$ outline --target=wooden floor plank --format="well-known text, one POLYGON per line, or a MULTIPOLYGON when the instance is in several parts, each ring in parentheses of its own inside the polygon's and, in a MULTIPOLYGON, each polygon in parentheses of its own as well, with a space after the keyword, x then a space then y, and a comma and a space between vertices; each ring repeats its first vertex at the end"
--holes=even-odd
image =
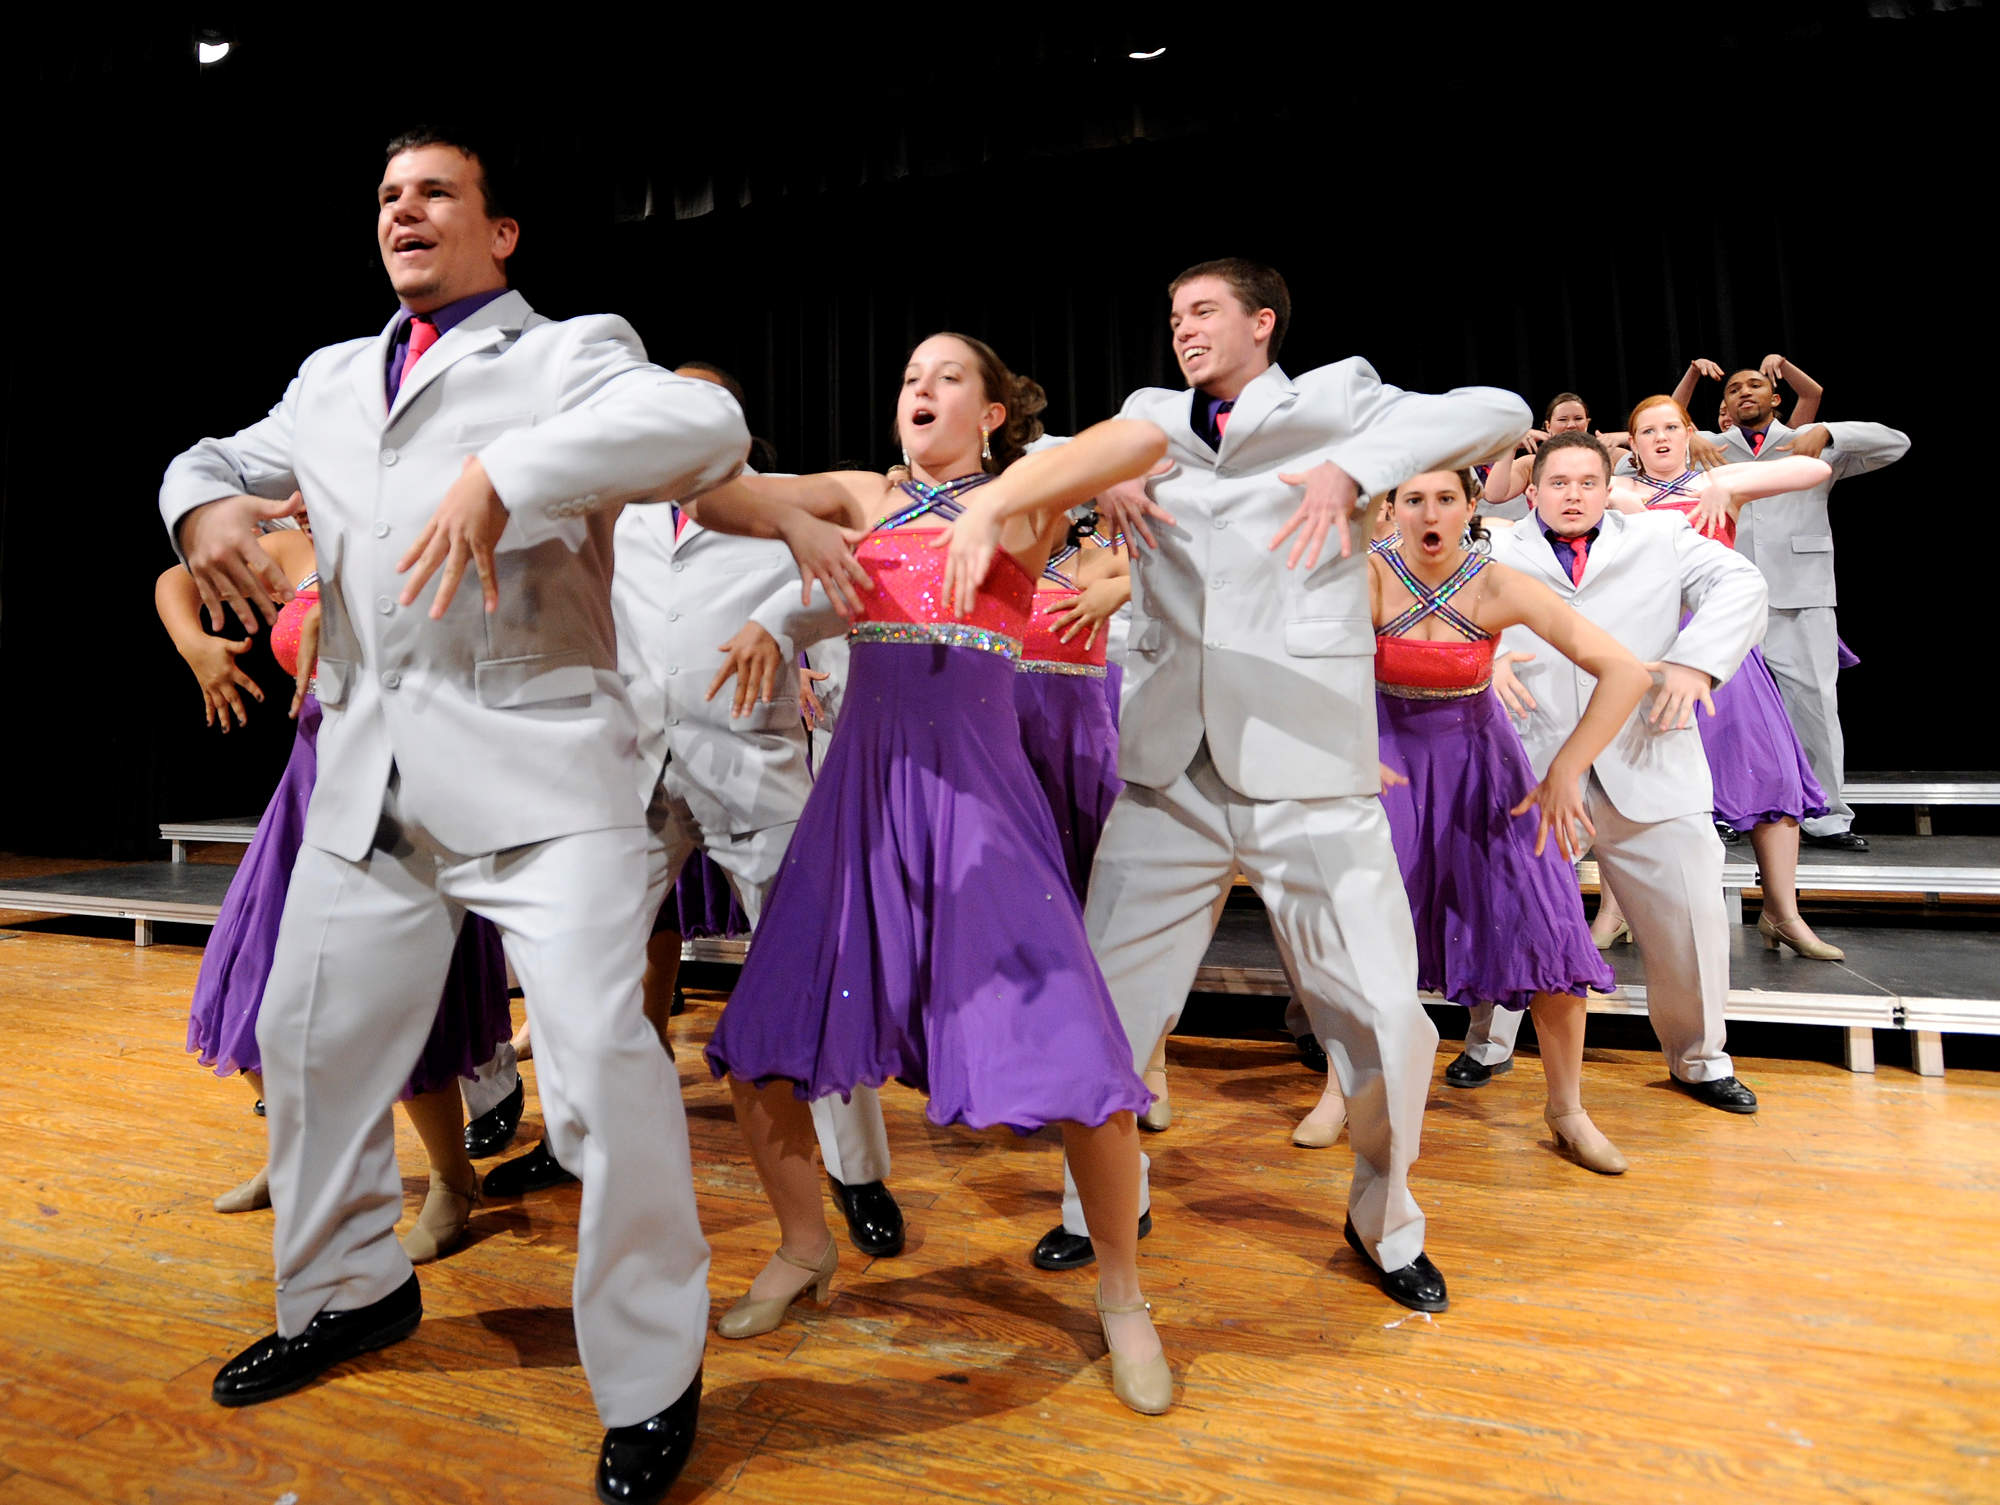
MULTIPOLYGON (((1598 1179, 1553 1156, 1541 1121, 1538 1061, 1471 1093, 1434 1083, 1415 1185, 1454 1306, 1428 1321, 1386 1302, 1340 1239, 1350 1149, 1295 1150, 1288 1131, 1319 1091, 1284 1041, 1174 1041, 1174 1128, 1152 1137, 1155 1233, 1141 1245, 1143 1270, 1182 1390, 1169 1416, 1136 1419, 1111 1397, 1089 1274, 1034 1271, 1025 1252, 1059 1216, 1060 1147, 1050 1139, 936 1128, 907 1090, 884 1091, 910 1247, 900 1259, 865 1261, 846 1248, 833 1300, 758 1340, 709 1343, 701 1442, 675 1498, 906 1505, 984 1501, 1230 1502, 1419 1501, 1973 1501, 2000 1497, 2000 1083, 1984 1073, 1854 1075, 1808 1062, 1742 1061, 1765 1106, 1754 1120, 1709 1113, 1668 1090, 1657 1053, 1593 1049, 1586 1096, 1598 1123, 1634 1161, 1630 1176, 1598 1179)), ((197 950, 27 931, 0 945, 0 1024, 15 1051, 0 1109, 11 1174, 0 1182, 0 1505, 101 1500, 160 1502, 541 1501, 585 1498, 598 1429, 568 1323, 578 1197, 574 1187, 480 1209, 469 1245, 423 1275, 427 1319, 414 1337, 277 1404, 229 1413, 206 1398, 215 1365, 270 1325, 270 1213, 217 1216, 208 1201, 256 1168, 263 1133, 242 1083, 214 1080, 181 1049, 197 950)), ((699 992, 675 1030, 717 1308, 736 1299, 767 1255, 775 1231, 720 1087, 699 1063, 719 999, 699 992)), ((398 1118, 409 1214, 424 1192, 420 1148, 398 1118)), ((523 1149, 539 1132, 532 1068, 523 1149)))

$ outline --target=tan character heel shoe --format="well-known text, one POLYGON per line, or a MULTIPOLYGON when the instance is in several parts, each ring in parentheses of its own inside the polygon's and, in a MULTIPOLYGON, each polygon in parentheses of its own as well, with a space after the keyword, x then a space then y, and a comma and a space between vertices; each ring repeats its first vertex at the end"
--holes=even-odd
POLYGON ((1798 917, 1782 922, 1774 921, 1768 913, 1760 913, 1757 929, 1768 950, 1777 950, 1781 943, 1804 959, 1836 961, 1844 960, 1844 950, 1821 940, 1798 917))
POLYGON ((1578 1110, 1558 1115, 1545 1107, 1544 1120, 1555 1141, 1558 1153, 1565 1153, 1583 1167, 1603 1175, 1621 1175, 1630 1167, 1626 1157, 1594 1126, 1585 1112, 1578 1110))
POLYGON ((1173 1379, 1164 1352, 1144 1361, 1122 1356, 1112 1344, 1108 1320, 1109 1316, 1151 1311, 1150 1303, 1143 1301, 1129 1305, 1111 1306, 1104 1302, 1100 1288, 1095 1298, 1112 1366, 1112 1390, 1122 1403, 1139 1414, 1156 1415, 1169 1411, 1173 1404, 1173 1379))
POLYGON ((469 1193, 458 1192, 440 1179, 433 1178, 416 1222, 398 1241, 412 1265, 434 1261, 457 1246, 462 1241, 472 1211, 479 1201, 477 1184, 469 1193))
POLYGON ((792 1257, 781 1246, 773 1257, 805 1275, 805 1279, 788 1295, 757 1299, 747 1295, 734 1304, 717 1323, 718 1336, 733 1339, 747 1338, 771 1332, 781 1325, 788 1309, 798 1297, 809 1293, 815 1302, 824 1305, 830 1298, 831 1283, 838 1266, 838 1246, 830 1240, 827 1251, 817 1263, 809 1264, 792 1257))

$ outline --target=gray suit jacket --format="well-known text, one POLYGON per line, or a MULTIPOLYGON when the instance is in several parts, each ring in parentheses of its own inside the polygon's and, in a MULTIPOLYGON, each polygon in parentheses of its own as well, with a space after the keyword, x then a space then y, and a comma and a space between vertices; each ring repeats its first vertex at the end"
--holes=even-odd
MULTIPOLYGON (((671 759, 680 774, 670 781, 706 831, 714 835, 747 833, 796 820, 812 788, 794 673, 781 672, 772 700, 739 719, 730 718, 733 685, 706 701, 703 695, 722 661, 720 647, 781 589, 798 601, 800 580, 789 551, 779 542, 717 533, 689 520, 676 540, 668 507, 629 507, 617 521, 612 600, 618 633, 619 662, 639 721, 639 793, 646 799, 671 759)), ((781 638, 788 664, 794 656, 781 638)))
MULTIPOLYGON (((1533 515, 1508 530, 1496 530, 1492 558, 1535 577, 1646 663, 1664 661, 1702 670, 1720 685, 1764 636, 1767 590, 1757 570, 1733 550, 1696 532, 1681 513, 1660 511, 1637 514, 1606 512, 1580 584, 1572 584, 1533 515), (1680 625, 1684 608, 1694 608, 1685 628, 1680 625)), ((1649 694, 1592 767, 1616 809, 1633 821, 1651 822, 1712 810, 1712 781, 1700 733, 1693 724, 1679 731, 1654 731, 1645 719, 1653 704, 1649 694)), ((1537 776, 1545 776, 1555 755, 1577 724, 1597 681, 1530 630, 1518 625, 1502 633, 1502 650, 1532 653, 1535 661, 1514 665, 1514 671, 1537 705, 1517 726, 1537 776)))
MULTIPOLYGON (((1856 422, 1827 423, 1832 442, 1821 457, 1832 467, 1832 476, 1819 487, 1765 498, 1744 506, 1739 519, 1736 548, 1762 570, 1770 588, 1772 608, 1834 607, 1836 602, 1833 540, 1827 504, 1833 484, 1845 476, 1880 468, 1900 459, 1909 447, 1909 436, 1880 424, 1856 422)), ((1785 457, 1780 446, 1796 432, 1774 419, 1761 452, 1753 455, 1748 440, 1736 428, 1704 436, 1721 445, 1730 462, 1754 462, 1785 457)))
POLYGON ((1465 388, 1440 396, 1407 393, 1382 382, 1365 360, 1351 358, 1293 379, 1274 365, 1248 384, 1237 400, 1219 452, 1191 428, 1194 397, 1187 390, 1143 389, 1127 400, 1122 416, 1150 420, 1166 431, 1172 469, 1148 482, 1149 492, 1178 522, 1171 530, 1152 525, 1161 548, 1134 547, 1119 770, 1126 781, 1165 789, 1188 767, 1204 738, 1223 782, 1252 799, 1273 800, 1373 795, 1379 784, 1365 526, 1355 518, 1355 549, 1343 560, 1332 542, 1312 571, 1285 568, 1286 551, 1267 547, 1304 495, 1276 477, 1332 460, 1372 496, 1419 472, 1470 465, 1519 440, 1532 416, 1520 397, 1494 388, 1465 388))
POLYGON ((319 776, 308 813, 306 841, 353 861, 370 850, 392 767, 400 772, 403 808, 451 850, 475 854, 644 820, 633 777, 636 732, 618 668, 610 599, 613 522, 621 502, 698 493, 734 476, 748 450, 748 432, 734 400, 713 384, 678 378, 649 363, 628 324, 609 315, 550 322, 510 292, 451 330, 427 353, 385 413, 383 375, 394 330, 315 351, 267 417, 227 439, 204 439, 169 465, 159 501, 170 535, 194 507, 240 492, 280 499, 299 488, 314 526, 322 593, 319 776), (470 576, 440 622, 428 617, 434 581, 409 609, 396 602, 405 580, 394 570, 471 454, 478 454, 511 516, 496 551, 500 609, 488 616, 470 576))

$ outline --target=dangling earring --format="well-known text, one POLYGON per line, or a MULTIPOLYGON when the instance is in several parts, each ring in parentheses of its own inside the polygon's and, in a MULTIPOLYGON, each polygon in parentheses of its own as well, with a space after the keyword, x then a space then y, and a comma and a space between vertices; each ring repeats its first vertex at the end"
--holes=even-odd
POLYGON ((907 472, 911 467, 911 463, 909 454, 906 445, 901 450, 903 467, 907 472))
POLYGON ((983 460, 989 461, 993 458, 990 443, 990 431, 982 428, 982 448, 981 455, 983 460))

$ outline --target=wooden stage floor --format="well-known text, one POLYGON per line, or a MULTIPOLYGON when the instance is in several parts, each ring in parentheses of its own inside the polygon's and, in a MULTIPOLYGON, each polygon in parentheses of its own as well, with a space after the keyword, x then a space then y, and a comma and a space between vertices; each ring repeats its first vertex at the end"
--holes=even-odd
MULTIPOLYGON (((1702 1109, 1666 1089, 1656 1054, 1594 1050, 1586 1087, 1596 1120, 1634 1161, 1628 1177, 1605 1181, 1548 1150, 1536 1060, 1475 1093, 1434 1085, 1416 1186, 1454 1306, 1435 1320, 1404 1312, 1363 1279, 1339 1235, 1350 1150, 1296 1151, 1286 1136, 1317 1090, 1284 1042, 1174 1041, 1174 1128, 1151 1138, 1158 1230, 1141 1246, 1145 1280, 1183 1390, 1170 1416, 1135 1418, 1111 1397, 1086 1275, 1035 1272, 1026 1250, 1058 1218, 1056 1145, 932 1128, 906 1090, 884 1092, 912 1246, 902 1258, 865 1264, 848 1249, 832 1304, 748 1343, 709 1342, 702 1438, 675 1498, 769 1502, 1174 1501, 1970 1501, 2000 1499, 2000 1082, 1992 1073, 1853 1075, 1833 1065, 1743 1061, 1765 1111, 1749 1120, 1702 1109)), ((480 1210, 469 1246, 423 1274, 427 1319, 413 1338, 284 1401, 237 1412, 213 1407, 207 1389, 216 1364, 270 1325, 270 1214, 217 1216, 208 1199, 256 1168, 262 1126, 241 1083, 211 1080, 181 1049, 195 948, 0 930, 0 1026, 10 1053, 0 1100, 0 1502, 536 1502, 586 1499, 598 1429, 577 1362, 567 1309, 579 1193, 572 1187, 480 1210)), ((697 993, 676 1031, 718 1302, 741 1293, 775 1236, 720 1089, 697 1064, 719 1000, 697 993)), ((423 1192, 421 1149, 398 1116, 411 1216, 423 1192)))

